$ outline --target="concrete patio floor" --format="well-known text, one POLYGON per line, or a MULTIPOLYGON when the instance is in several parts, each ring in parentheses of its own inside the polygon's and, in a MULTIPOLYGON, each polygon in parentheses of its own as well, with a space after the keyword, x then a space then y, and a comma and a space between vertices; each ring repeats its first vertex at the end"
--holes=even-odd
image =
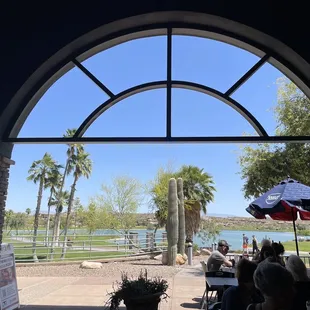
MULTIPOLYGON (((59 310, 88 310, 103 309, 108 298, 107 293, 112 291, 112 283, 117 279, 93 277, 59 277, 55 278, 33 277, 18 277, 18 283, 21 308, 27 310, 50 310, 54 309, 59 310)), ((167 279, 169 283, 169 288, 168 292, 169 298, 161 303, 159 309, 164 310, 195 309, 200 309, 199 305, 205 286, 203 273, 200 264, 192 267, 189 266, 183 269, 171 279, 167 279)), ((120 308, 125 310, 125 307, 120 308)))

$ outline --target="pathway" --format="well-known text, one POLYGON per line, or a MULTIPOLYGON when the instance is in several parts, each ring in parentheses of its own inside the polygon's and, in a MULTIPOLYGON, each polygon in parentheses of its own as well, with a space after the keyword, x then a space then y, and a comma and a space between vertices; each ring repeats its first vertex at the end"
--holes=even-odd
MULTIPOLYGON (((54 278, 50 277, 46 278, 42 277, 20 277, 18 280, 21 308, 25 310, 89 310, 104 309, 107 299, 107 292, 111 292, 112 288, 112 283, 118 278, 90 277, 61 277, 54 278)), ((200 264, 186 267, 172 278, 168 279, 169 287, 168 294, 170 297, 167 301, 163 301, 160 305, 159 310, 173 310, 200 309, 199 305, 205 286, 203 274, 200 264)), ((119 309, 124 310, 125 306, 119 309)))
MULTIPOLYGON (((89 277, 73 277, 55 278, 33 277, 20 277, 18 280, 20 299, 22 305, 22 309, 29 310, 50 310, 55 309, 63 310, 67 309, 82 310, 102 309, 107 300, 107 292, 111 292, 112 288, 112 284, 116 279, 109 278, 89 277)), ((204 279, 200 264, 199 265, 185 268, 180 271, 174 278, 168 279, 169 287, 168 295, 170 296, 169 300, 161 302, 159 310, 199 309, 199 302, 204 290, 204 279)))

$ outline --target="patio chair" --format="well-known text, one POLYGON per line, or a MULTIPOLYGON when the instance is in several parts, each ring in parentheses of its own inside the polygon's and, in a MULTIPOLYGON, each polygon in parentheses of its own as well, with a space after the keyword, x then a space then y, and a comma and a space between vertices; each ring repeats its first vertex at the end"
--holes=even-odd
POLYGON ((209 308, 209 310, 220 310, 221 308, 222 302, 215 302, 215 303, 210 305, 209 308))
MULTIPOLYGON (((205 261, 202 261, 200 262, 202 267, 203 273, 205 275, 207 271, 207 265, 205 261)), ((205 288, 202 298, 201 303, 200 301, 200 306, 202 305, 206 294, 206 288, 205 288)))
MULTIPOLYGON (((211 277, 234 278, 235 274, 231 272, 223 271, 206 271, 205 274, 205 278, 206 288, 204 293, 203 296, 201 304, 201 309, 211 310, 212 309, 218 309, 218 308, 213 308, 215 304, 211 304, 212 300, 215 302, 217 297, 219 297, 218 291, 223 288, 223 291, 229 287, 223 286, 209 286, 206 279, 207 277, 211 277), (211 296, 209 296, 208 292, 211 292, 211 296), (214 291, 215 292, 215 296, 213 296, 214 291)), ((222 300, 218 300, 219 303, 222 300)), ((216 305, 216 307, 220 306, 216 305)))

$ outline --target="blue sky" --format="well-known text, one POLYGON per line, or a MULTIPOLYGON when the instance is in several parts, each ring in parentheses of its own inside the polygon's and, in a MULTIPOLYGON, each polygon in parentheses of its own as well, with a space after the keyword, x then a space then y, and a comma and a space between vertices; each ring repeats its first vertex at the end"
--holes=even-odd
MULTIPOLYGON (((93 161, 93 172, 89 180, 81 179, 77 187, 77 195, 85 205, 90 197, 99 193, 101 184, 111 182, 112 178, 121 175, 128 175, 146 183, 150 182, 154 177, 158 168, 172 162, 175 168, 185 164, 196 165, 203 168, 213 176, 216 186, 215 202, 209 205, 208 212, 222 214, 247 215, 244 210, 248 203, 244 198, 241 190, 243 182, 238 174, 240 169, 237 160, 238 144, 211 144, 199 145, 86 145, 93 161)), ((56 82, 45 94, 34 109, 20 132, 20 137, 62 136, 66 129, 78 127, 89 113, 109 97, 101 90, 78 69, 73 69, 56 82)), ((173 40, 173 79, 190 81, 204 84, 224 92, 259 60, 256 56, 227 44, 211 40, 199 38, 176 36, 173 40)), ((109 88, 116 93, 141 83, 166 79, 166 37, 154 37, 131 41, 102 52, 83 62, 84 66, 89 70, 109 88)), ((218 100, 203 94, 187 90, 173 89, 172 96, 172 132, 173 136, 230 135, 241 135, 246 132, 254 134, 254 130, 237 112, 218 100)), ((166 90, 161 89, 144 92, 123 100, 102 115, 86 132, 85 136, 161 136, 165 134, 166 90)), ((57 161, 64 164, 66 145, 16 145, 12 156, 16 164, 11 170, 7 208, 23 212, 28 207, 34 211, 36 204, 37 186, 26 180, 28 169, 33 161, 41 158, 45 152, 50 152, 57 161)), ((266 64, 238 90, 231 96, 247 108, 261 123, 269 134, 274 134, 276 124, 271 110, 276 102, 276 79, 283 75, 270 64, 266 64)), ((45 193, 42 209, 45 212, 48 193, 45 193)), ((149 207, 145 204, 140 211, 147 212, 149 207)), ((72 180, 68 179, 67 188, 72 180)))

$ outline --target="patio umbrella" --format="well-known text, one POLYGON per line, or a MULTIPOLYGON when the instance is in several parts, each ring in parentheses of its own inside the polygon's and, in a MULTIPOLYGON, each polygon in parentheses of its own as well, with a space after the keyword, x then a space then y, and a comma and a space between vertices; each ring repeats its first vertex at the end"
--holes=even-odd
POLYGON ((276 186, 252 202, 245 210, 258 219, 265 219, 267 214, 274 220, 292 221, 294 230, 296 247, 297 254, 299 255, 296 228, 295 222, 299 214, 300 219, 305 220, 310 220, 310 187, 303 184, 293 179, 289 178, 281 182, 276 186))

